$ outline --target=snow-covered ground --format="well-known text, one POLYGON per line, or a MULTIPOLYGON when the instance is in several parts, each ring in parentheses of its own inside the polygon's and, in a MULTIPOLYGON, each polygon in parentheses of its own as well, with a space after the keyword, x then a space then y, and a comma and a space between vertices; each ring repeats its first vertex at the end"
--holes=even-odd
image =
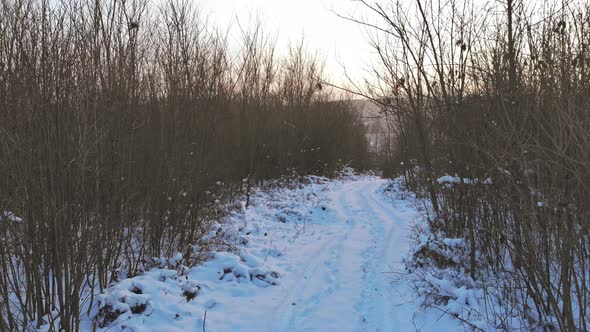
POLYGON ((383 195, 388 181, 372 176, 351 176, 338 180, 311 177, 294 189, 282 188, 258 192, 252 197, 252 206, 235 213, 223 227, 233 229, 236 246, 235 252, 218 252, 207 262, 190 270, 174 265, 180 257, 172 258, 167 269, 154 269, 141 276, 121 281, 99 297, 103 317, 119 309, 118 316, 106 318, 102 331, 391 331, 456 331, 462 329, 457 321, 439 311, 422 310, 411 280, 405 276, 403 258, 408 254, 410 243, 410 224, 420 216, 411 199, 391 199, 397 195, 383 195))

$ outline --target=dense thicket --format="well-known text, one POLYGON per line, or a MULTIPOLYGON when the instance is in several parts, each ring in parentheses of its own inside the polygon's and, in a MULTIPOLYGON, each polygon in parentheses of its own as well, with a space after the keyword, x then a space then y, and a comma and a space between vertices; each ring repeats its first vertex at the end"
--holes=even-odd
POLYGON ((408 6, 404 2, 382 5, 362 1, 375 15, 375 21, 361 21, 375 32, 373 42, 381 62, 375 69, 378 79, 370 84, 366 92, 385 112, 393 134, 385 139, 382 157, 386 171, 403 173, 412 189, 425 191, 433 203, 435 215, 431 220, 434 233, 467 239, 468 259, 459 266, 476 283, 488 290, 499 289, 508 311, 495 311, 493 303, 489 303, 489 315, 496 328, 506 329, 510 315, 520 315, 525 329, 589 330, 590 326, 590 55, 590 6, 584 1, 529 1, 513 0, 490 2, 486 8, 470 2, 417 0, 408 6), (441 186, 435 179, 442 174, 458 175, 462 181, 452 186, 441 186))
POLYGON ((64 331, 79 330, 80 318, 93 304, 93 295, 121 276, 137 274, 153 258, 183 252, 187 265, 200 260, 204 244, 198 242, 221 213, 219 203, 246 192, 258 182, 292 172, 329 174, 347 163, 362 169, 366 155, 365 130, 352 104, 319 85, 322 74, 321 62, 298 45, 286 57, 275 56, 273 40, 257 26, 242 32, 241 49, 229 50, 226 37, 200 17, 188 1, 165 1, 156 7, 146 1, 30 0, 0 1, 0 213, 0 331, 23 330, 56 321, 64 331))

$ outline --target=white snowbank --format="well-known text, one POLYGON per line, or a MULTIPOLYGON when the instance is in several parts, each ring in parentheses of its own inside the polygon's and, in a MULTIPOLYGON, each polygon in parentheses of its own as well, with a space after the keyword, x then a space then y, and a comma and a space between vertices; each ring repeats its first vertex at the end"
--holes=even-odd
MULTIPOLYGON (((234 235, 236 252, 219 251, 211 253, 211 259, 200 265, 190 268, 182 265, 183 254, 178 253, 169 258, 163 257, 153 259, 157 267, 139 276, 122 280, 95 298, 95 303, 92 313, 99 331, 171 331, 202 330, 203 324, 213 330, 232 331, 236 326, 247 327, 253 324, 249 317, 237 315, 228 321, 228 312, 238 313, 256 309, 244 306, 244 302, 254 301, 261 290, 280 286, 283 275, 287 273, 284 269, 285 256, 282 241, 287 241, 286 235, 293 238, 305 227, 305 223, 310 221, 310 211, 316 209, 321 203, 321 193, 326 187, 328 179, 313 176, 300 179, 289 188, 279 187, 269 190, 252 189, 249 209, 242 201, 236 204, 237 208, 225 223, 213 225, 212 230, 202 240, 213 239, 221 227, 224 232, 234 235)), ((82 326, 90 331, 93 321, 87 317, 82 326)), ((196 252, 201 249, 195 245, 196 252)))

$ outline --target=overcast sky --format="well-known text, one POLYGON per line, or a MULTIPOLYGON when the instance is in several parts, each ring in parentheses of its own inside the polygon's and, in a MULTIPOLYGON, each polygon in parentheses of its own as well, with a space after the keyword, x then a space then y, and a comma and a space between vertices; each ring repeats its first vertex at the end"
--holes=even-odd
MULTIPOLYGON (((361 78, 368 67, 372 53, 366 39, 366 35, 358 25, 338 17, 333 11, 346 15, 351 14, 358 16, 366 15, 366 11, 354 1, 348 0, 203 0, 202 5, 203 10, 217 26, 226 26, 230 24, 237 28, 236 18, 244 26, 254 17, 259 16, 268 32, 278 32, 277 41, 277 46, 279 53, 285 53, 290 41, 300 41, 303 36, 308 50, 317 51, 326 62, 326 70, 332 80, 339 84, 345 81, 343 66, 345 66, 349 75, 356 79, 361 78)), ((235 34, 233 39, 238 38, 235 34)))

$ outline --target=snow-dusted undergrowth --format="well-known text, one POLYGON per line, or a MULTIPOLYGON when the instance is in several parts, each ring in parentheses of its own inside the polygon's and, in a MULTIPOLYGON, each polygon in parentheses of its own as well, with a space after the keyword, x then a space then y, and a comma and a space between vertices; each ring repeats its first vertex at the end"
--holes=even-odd
POLYGON ((241 313, 226 309, 238 298, 253 298, 262 288, 278 286, 284 272, 277 262, 284 254, 284 247, 279 241, 293 239, 305 229, 310 210, 321 209, 322 201, 326 198, 320 194, 326 189, 328 178, 308 176, 291 181, 272 184, 266 190, 256 189, 250 199, 251 206, 246 209, 244 202, 240 202, 223 222, 214 225, 208 237, 222 236, 232 250, 208 252, 210 259, 200 265, 190 268, 181 264, 183 256, 179 253, 170 258, 158 258, 154 260, 160 265, 136 277, 124 279, 105 290, 103 294, 98 295, 91 316, 85 319, 83 326, 88 330, 96 328, 100 331, 201 331, 210 325, 214 331, 216 326, 224 326, 224 315, 240 315, 241 313), (214 311, 223 315, 205 314, 214 311))
MULTIPOLYGON (((424 311, 432 311, 453 317, 459 321, 465 330, 486 331, 505 331, 522 330, 524 325, 518 314, 517 308, 505 301, 501 292, 500 277, 484 273, 484 269, 479 273, 477 281, 472 279, 467 269, 469 248, 466 248, 466 240, 462 238, 450 238, 440 231, 433 231, 431 224, 434 215, 430 200, 407 190, 402 177, 391 180, 385 191, 394 201, 403 200, 411 202, 420 213, 420 217, 415 220, 412 226, 410 250, 405 262, 406 269, 419 297, 418 301, 424 311)), ((468 185, 478 183, 491 184, 491 180, 465 179, 446 175, 436 180, 442 185, 449 185, 461 183, 468 185)))

